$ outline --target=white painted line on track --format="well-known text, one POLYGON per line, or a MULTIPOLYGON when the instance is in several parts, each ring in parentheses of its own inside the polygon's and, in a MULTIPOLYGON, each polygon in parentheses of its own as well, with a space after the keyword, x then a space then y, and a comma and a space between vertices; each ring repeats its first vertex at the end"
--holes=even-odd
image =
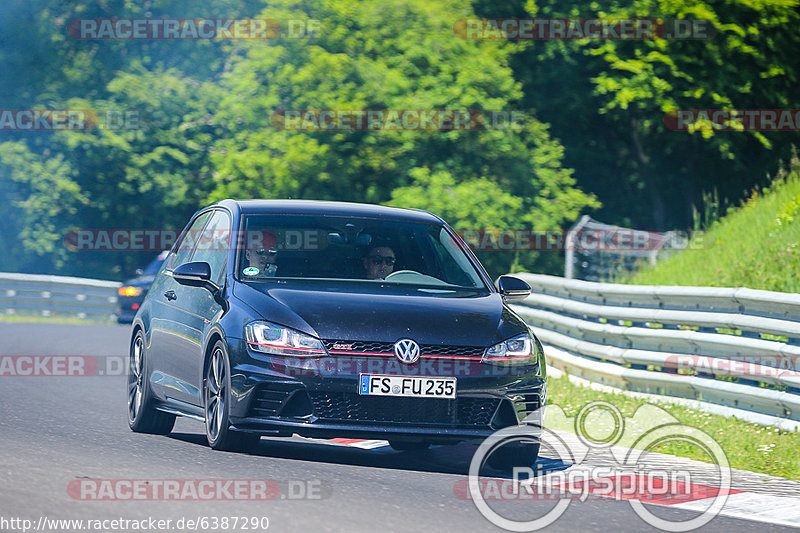
MULTIPOLYGON (((734 518, 738 518, 779 525, 800 528, 800 499, 749 492, 743 492, 729 495, 720 515, 734 518)), ((703 511, 708 505, 708 500, 697 500, 695 501, 676 504, 671 507, 697 511, 703 511)))

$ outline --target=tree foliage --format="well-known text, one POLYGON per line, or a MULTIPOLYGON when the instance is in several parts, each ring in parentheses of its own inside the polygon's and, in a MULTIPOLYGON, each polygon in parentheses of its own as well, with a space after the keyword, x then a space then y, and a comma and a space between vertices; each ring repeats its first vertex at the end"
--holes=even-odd
MULTIPOLYGON (((10 216, 0 232, 0 244, 16 253, 2 255, 0 270, 77 274, 105 278, 122 277, 143 263, 153 253, 69 252, 62 242, 68 229, 177 229, 196 208, 221 198, 305 198, 371 202, 432 210, 460 229, 555 229, 569 226, 584 211, 596 209, 603 220, 648 228, 691 225, 691 206, 714 187, 731 199, 763 181, 792 143, 791 134, 668 131, 663 114, 680 108, 798 108, 797 0, 615 0, 609 3, 576 4, 562 0, 455 1, 345 0, 198 0, 189 4, 175 0, 25 0, 9 0, 0 7, 0 109, 75 108, 96 110, 100 124, 95 130, 52 133, 0 131, 0 204, 10 216), (505 42, 460 39, 453 32, 454 21, 477 16, 702 18, 710 20, 719 35, 705 40, 505 42), (75 40, 67 35, 66 23, 78 17, 274 18, 286 29, 286 20, 320 21, 314 34, 295 39, 151 41, 75 40), (527 118, 519 124, 452 131, 371 130, 351 131, 292 130, 279 127, 275 112, 294 109, 375 110, 444 109, 520 112, 527 118), (111 127, 106 113, 134 112, 139 127, 111 127)), ((482 258, 495 275, 515 267, 558 273, 560 257, 552 253, 483 253, 482 258)))
POLYGON ((542 41, 525 42, 510 64, 525 90, 524 105, 534 108, 566 148, 565 164, 574 169, 578 185, 596 194, 604 206, 595 216, 607 221, 651 229, 691 226, 693 206, 700 206, 702 194, 716 189, 731 200, 742 199, 753 186, 765 184, 778 169, 779 161, 789 159, 794 133, 725 132, 703 129, 691 133, 672 131, 665 127, 664 114, 679 109, 797 109, 800 105, 800 91, 796 90, 800 68, 800 35, 796 30, 800 17, 797 0, 622 0, 582 3, 560 0, 509 1, 505 2, 477 2, 476 11, 486 17, 593 18, 653 18, 707 21, 708 38, 686 39, 542 41))
MULTIPOLYGON (((302 110, 312 109, 361 110, 462 109, 490 112, 516 109, 521 92, 508 65, 509 50, 502 45, 453 39, 452 22, 470 13, 469 5, 414 3, 396 1, 360 1, 357 9, 347 0, 266 10, 265 15, 277 19, 318 19, 324 21, 317 38, 284 42, 271 46, 253 42, 225 77, 227 94, 214 120, 231 126, 231 134, 217 143, 215 162, 218 171, 216 197, 295 197, 372 202, 428 209, 441 214, 460 228, 558 228, 576 218, 582 208, 597 205, 592 198, 575 188, 571 173, 560 164, 564 149, 549 134, 546 127, 532 116, 519 125, 488 124, 486 128, 463 131, 292 131, 274 127, 270 114, 277 109, 302 110)), ((508 268, 507 258, 492 262, 497 269, 508 268)), ((535 254, 524 255, 524 264, 534 267, 535 254)))

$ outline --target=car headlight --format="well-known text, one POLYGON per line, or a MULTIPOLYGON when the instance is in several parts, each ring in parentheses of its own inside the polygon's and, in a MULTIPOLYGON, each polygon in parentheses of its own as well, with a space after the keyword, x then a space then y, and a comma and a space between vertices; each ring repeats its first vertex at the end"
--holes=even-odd
POLYGON ((535 337, 529 334, 522 334, 499 343, 486 349, 481 362, 504 365, 538 365, 543 351, 540 343, 535 337))
POLYGON ((275 355, 294 356, 306 356, 311 357, 328 355, 321 341, 316 338, 283 326, 264 321, 258 321, 248 324, 245 328, 245 334, 248 345, 252 350, 275 355))

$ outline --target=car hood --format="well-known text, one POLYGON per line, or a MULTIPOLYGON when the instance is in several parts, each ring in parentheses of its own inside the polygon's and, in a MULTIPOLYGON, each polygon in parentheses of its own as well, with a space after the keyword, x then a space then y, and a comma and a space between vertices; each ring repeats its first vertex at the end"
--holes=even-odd
POLYGON ((467 296, 428 294, 410 289, 378 285, 374 287, 345 290, 341 288, 315 287, 291 288, 283 284, 255 283, 251 284, 237 284, 234 295, 249 305, 263 318, 327 340, 368 340, 384 342, 394 342, 402 338, 410 338, 422 344, 445 344, 479 346, 489 346, 527 330, 523 321, 503 304, 502 297, 497 293, 481 294, 471 293, 467 296))

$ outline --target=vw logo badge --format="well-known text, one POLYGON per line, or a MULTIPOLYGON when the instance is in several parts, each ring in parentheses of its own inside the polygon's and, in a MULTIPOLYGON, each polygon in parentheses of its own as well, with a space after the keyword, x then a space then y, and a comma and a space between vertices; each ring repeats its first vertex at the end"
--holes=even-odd
POLYGON ((395 354, 400 361, 407 364, 412 364, 419 360, 420 354, 420 349, 418 344, 414 341, 410 339, 401 339, 394 344, 394 348, 395 354))

